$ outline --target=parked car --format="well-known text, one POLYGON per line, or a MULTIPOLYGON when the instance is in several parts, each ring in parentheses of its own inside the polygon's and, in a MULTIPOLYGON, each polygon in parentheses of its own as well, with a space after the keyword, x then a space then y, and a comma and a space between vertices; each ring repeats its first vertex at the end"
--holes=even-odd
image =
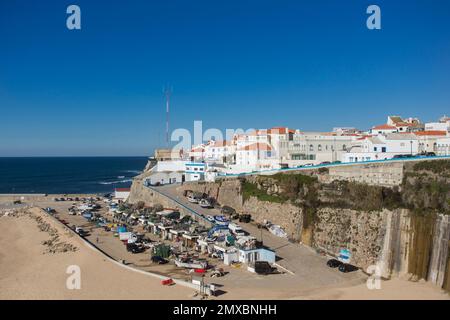
POLYGON ((411 158, 414 156, 410 154, 398 154, 400 155, 395 155, 394 154, 393 159, 400 159, 407 158, 411 158))
POLYGON ((199 199, 196 197, 192 195, 189 195, 187 198, 187 200, 191 203, 199 203, 199 199))
POLYGON ((130 252, 134 254, 139 253, 141 253, 145 251, 145 248, 142 247, 137 245, 134 243, 128 243, 126 246, 128 252, 130 252))
POLYGON ((212 215, 208 215, 207 214, 206 219, 211 222, 215 222, 215 220, 213 216, 212 215))
POLYGON ((337 161, 333 161, 332 164, 339 164, 343 162, 338 160, 337 161))
POLYGON ((254 267, 256 273, 265 275, 275 273, 273 272, 277 269, 275 268, 274 268, 266 261, 256 261, 254 267))
POLYGON ((234 234, 236 235, 237 233, 241 233, 241 231, 243 231, 242 227, 237 224, 233 223, 229 223, 228 226, 229 230, 234 234))
POLYGON ((355 271, 358 269, 357 267, 350 264, 342 263, 338 268, 340 272, 346 273, 350 272, 355 271))
POLYGON ((237 211, 233 208, 229 206, 223 206, 221 209, 221 214, 224 215, 230 215, 230 216, 235 214, 236 212, 237 211))
POLYGON ((87 235, 89 233, 80 227, 76 227, 75 230, 76 233, 83 237, 87 235))
POLYGON ((327 165, 332 163, 329 161, 324 161, 319 164, 321 165, 327 165))
POLYGON ((239 216, 239 222, 248 223, 251 221, 251 215, 249 214, 242 214, 240 215, 239 216))
POLYGON ((327 261, 327 266, 331 268, 337 268, 343 264, 344 263, 336 259, 331 259, 327 261))
POLYGON ((306 163, 308 164, 303 165, 303 167, 310 167, 315 165, 311 163, 306 163))
POLYGON ((203 208, 213 208, 213 207, 210 202, 210 201, 207 200, 207 199, 203 199, 199 201, 199 205, 203 208))
POLYGON ((437 156, 436 155, 436 153, 432 152, 423 152, 419 154, 422 156, 431 157, 437 156))
POLYGON ((151 259, 152 262, 155 263, 160 264, 164 264, 168 263, 168 260, 165 259, 160 256, 152 256, 151 259))

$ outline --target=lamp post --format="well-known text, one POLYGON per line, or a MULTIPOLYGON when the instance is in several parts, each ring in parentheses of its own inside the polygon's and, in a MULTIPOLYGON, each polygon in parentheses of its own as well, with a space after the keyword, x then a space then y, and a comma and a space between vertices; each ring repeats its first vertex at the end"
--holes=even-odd
POLYGON ((410 153, 411 151, 411 157, 413 155, 412 148, 413 141, 411 139, 410 141, 410 151, 411 149, 410 153))

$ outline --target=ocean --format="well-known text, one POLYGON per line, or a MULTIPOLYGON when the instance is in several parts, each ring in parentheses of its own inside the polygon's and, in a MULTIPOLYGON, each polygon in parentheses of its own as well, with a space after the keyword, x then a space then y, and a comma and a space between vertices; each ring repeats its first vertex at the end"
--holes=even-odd
POLYGON ((148 157, 35 157, 31 158, 0 158, 0 194, 5 193, 46 193, 51 194, 58 193, 62 194, 77 193, 105 193, 114 191, 114 188, 122 188, 131 186, 132 178, 141 173, 147 162, 148 157))

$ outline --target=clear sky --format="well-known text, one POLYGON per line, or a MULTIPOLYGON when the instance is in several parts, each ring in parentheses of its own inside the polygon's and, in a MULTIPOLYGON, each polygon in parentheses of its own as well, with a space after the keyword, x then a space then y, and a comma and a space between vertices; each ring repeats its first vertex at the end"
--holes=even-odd
POLYGON ((83 155, 149 155, 155 147, 164 143, 165 112, 162 88, 167 82, 173 86, 171 127, 192 129, 194 120, 203 120, 203 128, 262 128, 276 126, 287 126, 304 130, 329 130, 336 126, 354 126, 364 129, 385 122, 387 114, 419 117, 425 121, 435 120, 450 110, 450 0, 372 0, 291 0, 262 0, 190 1, 182 0, 110 1, 78 0, 30 1, 0 1, 0 156, 83 155), (366 27, 366 8, 371 4, 380 5, 382 14, 382 30, 369 31, 366 27), (81 7, 81 30, 70 31, 66 27, 66 7, 75 3, 81 7))

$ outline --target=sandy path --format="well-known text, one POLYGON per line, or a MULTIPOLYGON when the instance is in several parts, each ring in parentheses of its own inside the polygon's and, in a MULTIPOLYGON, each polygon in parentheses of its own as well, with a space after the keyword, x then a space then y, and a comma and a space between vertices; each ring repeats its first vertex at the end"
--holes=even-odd
MULTIPOLYGON (((61 241, 72 244, 79 249, 75 252, 53 253, 42 254, 46 248, 41 242, 50 238, 48 234, 39 230, 36 221, 27 216, 20 217, 0 217, 0 224, 0 286, 0 299, 191 299, 194 290, 177 285, 167 287, 160 285, 160 280, 124 269, 108 260, 98 253, 90 249, 77 237, 72 235, 62 227, 48 217, 44 217, 59 231, 61 241), (66 288, 66 280, 69 276, 66 271, 69 265, 78 265, 81 270, 81 290, 70 290, 66 288)), ((33 212, 37 214, 42 214, 38 211, 33 212)))

